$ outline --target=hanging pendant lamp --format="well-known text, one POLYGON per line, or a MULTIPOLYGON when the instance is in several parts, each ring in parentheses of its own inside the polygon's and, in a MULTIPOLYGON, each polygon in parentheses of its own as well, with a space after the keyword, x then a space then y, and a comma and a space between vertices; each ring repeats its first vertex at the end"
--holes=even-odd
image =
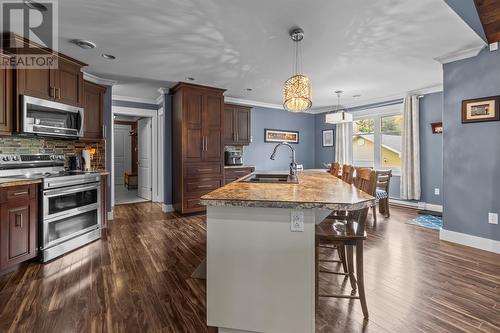
POLYGON ((285 110, 292 112, 303 112, 308 110, 312 107, 311 94, 311 82, 309 78, 302 74, 302 70, 299 46, 299 42, 304 38, 304 31, 299 28, 290 31, 290 36, 295 45, 295 60, 294 75, 289 78, 284 84, 283 99, 283 106, 285 110))
POLYGON ((328 123, 333 124, 348 123, 353 121, 353 115, 349 113, 341 106, 340 102, 341 94, 344 92, 339 90, 334 92, 337 94, 338 102, 338 104, 336 109, 335 112, 327 114, 325 118, 325 122, 328 123))

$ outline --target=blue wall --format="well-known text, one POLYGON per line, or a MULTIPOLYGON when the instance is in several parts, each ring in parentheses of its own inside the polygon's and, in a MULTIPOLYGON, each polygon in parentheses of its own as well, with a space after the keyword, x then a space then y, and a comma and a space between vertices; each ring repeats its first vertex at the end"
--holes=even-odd
POLYGON ((421 201, 442 206, 442 192, 443 166, 442 162, 443 156, 443 134, 432 134, 431 123, 442 122, 443 102, 443 92, 430 94, 424 96, 426 97, 420 99, 420 132, 421 186, 421 201), (434 193, 434 188, 439 188, 441 193, 437 197, 434 193))
POLYGON ((444 130, 443 141, 444 153, 443 157, 444 221, 444 229, 496 240, 500 240, 500 226, 488 224, 488 212, 500 213, 500 121, 462 124, 461 119, 461 100, 500 95, 500 51, 490 52, 485 48, 478 56, 444 65, 444 111, 443 116, 444 130))
POLYGON ((315 140, 314 136, 315 128, 315 119, 314 115, 308 114, 296 114, 281 110, 258 107, 253 107, 251 113, 252 136, 253 140, 249 146, 244 148, 244 163, 248 165, 255 165, 257 170, 288 170, 290 162, 291 151, 286 147, 281 147, 274 161, 269 158, 276 144, 264 142, 264 128, 299 131, 299 144, 293 145, 296 151, 297 164, 303 164, 305 168, 314 168, 315 164, 315 140))
POLYGON ((326 112, 321 114, 315 114, 315 127, 314 131, 315 141, 315 168, 324 168, 323 163, 329 163, 335 161, 335 147, 323 147, 322 136, 322 131, 327 130, 334 129, 334 138, 335 136, 335 125, 325 123, 325 118, 326 112))

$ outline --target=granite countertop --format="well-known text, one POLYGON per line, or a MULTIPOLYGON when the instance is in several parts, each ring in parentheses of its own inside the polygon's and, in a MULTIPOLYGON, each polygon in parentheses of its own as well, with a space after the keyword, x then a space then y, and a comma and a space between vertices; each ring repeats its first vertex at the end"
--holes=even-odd
POLYGON ((230 169, 247 168, 256 168, 256 166, 252 165, 225 165, 224 168, 226 169, 230 169))
POLYGON ((10 187, 13 186, 26 185, 37 184, 42 182, 42 179, 33 179, 13 178, 0 178, 0 188, 10 187))
POLYGON ((289 208, 305 209, 316 208, 334 210, 354 210, 373 206, 376 199, 326 172, 316 171, 303 171, 298 173, 299 184, 252 183, 236 181, 207 194, 202 197, 202 204, 209 206, 229 206, 262 207, 289 208))

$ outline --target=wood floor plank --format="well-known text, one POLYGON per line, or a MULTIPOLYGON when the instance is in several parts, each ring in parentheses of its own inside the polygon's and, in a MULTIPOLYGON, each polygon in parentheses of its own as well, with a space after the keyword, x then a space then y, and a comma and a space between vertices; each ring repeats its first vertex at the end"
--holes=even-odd
MULTIPOLYGON (((0 332, 164 332, 215 333, 215 329, 206 327, 206 281, 191 278, 191 274, 206 257, 206 222, 204 214, 181 216, 175 213, 162 213, 160 205, 148 203, 115 206, 115 218, 104 232, 102 239, 46 264, 32 263, 24 265, 17 271, 0 276, 0 332)), ((358 300, 320 299, 316 320, 316 332, 396 332, 500 332, 500 255, 439 241, 438 232, 404 223, 417 215, 414 210, 391 207, 391 218, 380 217, 376 227, 370 221, 365 249, 365 283, 370 319, 365 322, 358 300)), ((320 274, 320 292, 350 293, 350 284, 340 276, 320 274)), ((325 263, 324 268, 341 270, 339 265, 325 263)), ((322 249, 321 254, 328 257, 330 249, 322 249)))

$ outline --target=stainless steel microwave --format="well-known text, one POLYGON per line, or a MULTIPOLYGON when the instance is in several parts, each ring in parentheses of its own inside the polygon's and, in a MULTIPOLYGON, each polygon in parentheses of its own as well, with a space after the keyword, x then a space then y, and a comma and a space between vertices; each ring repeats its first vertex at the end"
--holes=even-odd
POLYGON ((70 138, 83 137, 84 108, 82 108, 55 102, 29 96, 23 95, 21 98, 21 111, 22 115, 21 120, 23 133, 32 134, 36 134, 42 136, 53 136, 70 138))

